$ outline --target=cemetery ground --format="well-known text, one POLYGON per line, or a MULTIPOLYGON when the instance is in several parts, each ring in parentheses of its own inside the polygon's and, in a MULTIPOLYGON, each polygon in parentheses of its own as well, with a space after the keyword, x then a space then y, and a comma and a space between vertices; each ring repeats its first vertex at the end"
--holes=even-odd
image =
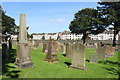
POLYGON ((106 60, 99 60, 99 63, 90 63, 89 60, 89 55, 91 54, 95 54, 94 51, 94 49, 87 49, 86 52, 86 66, 87 70, 84 71, 82 70, 70 68, 67 67, 71 64, 71 59, 65 57, 65 54, 61 53, 57 53, 57 56, 59 60, 59 62, 55 63, 49 63, 44 61, 45 57, 46 57, 46 53, 42 53, 42 48, 38 48, 38 50, 37 51, 31 50, 30 51, 31 56, 32 60, 33 64, 34 62, 34 67, 32 68, 24 69, 16 68, 14 62, 15 62, 16 54, 16 45, 15 47, 14 45, 12 50, 9 50, 9 54, 7 59, 5 58, 3 58, 3 75, 2 73, 3 78, 118 78, 118 52, 115 52, 115 55, 112 57, 106 58, 106 60))

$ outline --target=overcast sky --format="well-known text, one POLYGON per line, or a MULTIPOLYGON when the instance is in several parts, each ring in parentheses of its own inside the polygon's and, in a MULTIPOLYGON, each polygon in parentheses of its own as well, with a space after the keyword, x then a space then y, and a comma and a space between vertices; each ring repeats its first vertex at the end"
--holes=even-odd
POLYGON ((75 13, 82 9, 87 8, 97 8, 95 7, 100 6, 96 3, 98 2, 2 2, 3 9, 7 12, 5 13, 15 19, 16 24, 19 25, 19 16, 21 13, 26 14, 27 22, 27 26, 31 27, 28 29, 29 33, 39 33, 46 32, 44 33, 53 32, 60 32, 66 30, 70 31, 69 30, 69 25, 72 20, 73 20, 74 16, 75 13))

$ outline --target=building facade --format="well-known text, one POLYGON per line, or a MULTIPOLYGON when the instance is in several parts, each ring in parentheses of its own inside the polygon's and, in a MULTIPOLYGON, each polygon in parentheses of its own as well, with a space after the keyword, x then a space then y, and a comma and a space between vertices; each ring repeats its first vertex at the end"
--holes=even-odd
MULTIPOLYGON (((43 36, 45 37, 45 41, 46 40, 52 39, 57 40, 59 36, 59 39, 64 40, 78 40, 82 39, 83 35, 84 34, 72 34, 71 32, 67 31, 62 31, 64 32, 54 33, 44 33, 44 36, 43 33, 41 36, 41 33, 37 34, 34 33, 33 35, 33 39, 37 39, 41 40, 43 36)), ((105 31, 105 32, 95 35, 91 34, 87 36, 89 36, 91 40, 113 40, 114 36, 113 31, 105 31)), ((116 40, 118 40, 118 34, 116 37, 116 40)))
MULTIPOLYGON (((63 40, 81 40, 83 36, 83 34, 72 34, 71 32, 64 30, 66 31, 55 33, 35 33, 31 34, 33 35, 33 40, 47 40, 51 39, 58 40, 56 39, 63 40)), ((89 40, 113 40, 114 36, 113 29, 108 29, 110 30, 105 31, 102 33, 95 35, 91 34, 87 36, 91 39, 89 40)), ((12 37, 15 41, 17 38, 17 36, 16 35, 12 35, 12 37)), ((117 41, 118 39, 119 35, 117 35, 116 38, 117 41)))

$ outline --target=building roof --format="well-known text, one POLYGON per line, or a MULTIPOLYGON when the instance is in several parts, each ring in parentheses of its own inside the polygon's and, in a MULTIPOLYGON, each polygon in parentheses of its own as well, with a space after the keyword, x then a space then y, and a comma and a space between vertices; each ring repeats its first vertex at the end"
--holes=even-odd
POLYGON ((34 33, 31 35, 45 35, 47 33, 34 33))
MULTIPOLYGON (((51 35, 56 35, 57 33, 34 33, 31 35, 46 35, 44 34, 51 35)), ((107 30, 102 33, 100 34, 111 34, 115 33, 111 30, 107 30)), ((61 35, 66 34, 72 34, 70 31, 66 31, 66 30, 62 32, 58 32, 58 35, 59 34, 63 34, 61 35)))
POLYGON ((49 35, 56 35, 58 33, 46 33, 49 35))
POLYGON ((61 34, 71 34, 71 32, 64 30, 66 31, 61 32, 61 34))
POLYGON ((110 31, 105 31, 102 33, 107 34, 113 34, 113 31, 109 30, 110 31))

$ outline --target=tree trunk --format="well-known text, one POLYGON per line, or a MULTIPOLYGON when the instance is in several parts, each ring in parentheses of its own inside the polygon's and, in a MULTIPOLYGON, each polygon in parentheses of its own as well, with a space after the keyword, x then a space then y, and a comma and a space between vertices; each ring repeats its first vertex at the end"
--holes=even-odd
POLYGON ((115 47, 116 45, 116 25, 114 25, 114 33, 113 44, 112 46, 115 47))
POLYGON ((86 38, 88 35, 86 32, 86 30, 83 34, 83 44, 87 43, 86 42, 86 38))
POLYGON ((12 49, 12 40, 10 36, 9 43, 9 49, 12 49))
POLYGON ((116 45, 116 35, 114 33, 113 45, 114 48, 116 45))
POLYGON ((83 43, 84 45, 86 41, 84 37, 83 39, 83 43))

